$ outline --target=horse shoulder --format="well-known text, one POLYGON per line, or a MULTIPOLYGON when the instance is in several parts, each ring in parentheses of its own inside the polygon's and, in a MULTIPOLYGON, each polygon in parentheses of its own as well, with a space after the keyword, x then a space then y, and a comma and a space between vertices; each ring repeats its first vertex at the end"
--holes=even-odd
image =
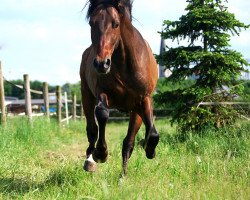
POLYGON ((88 48, 83 52, 81 65, 80 70, 80 75, 82 82, 88 85, 88 87, 94 96, 96 96, 97 82, 97 73, 93 66, 94 51, 92 46, 91 46, 88 48))
POLYGON ((91 51, 91 46, 89 47, 83 52, 82 57, 81 63, 80 66, 80 76, 82 80, 84 78, 84 74, 86 69, 87 64, 87 60, 91 51))

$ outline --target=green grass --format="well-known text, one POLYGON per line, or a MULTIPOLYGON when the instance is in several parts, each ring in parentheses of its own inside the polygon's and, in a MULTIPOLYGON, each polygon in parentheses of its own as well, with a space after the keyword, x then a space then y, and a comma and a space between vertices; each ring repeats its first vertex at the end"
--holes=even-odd
MULTIPOLYGON (((82 165, 86 148, 88 144, 87 142, 84 122, 71 122, 69 127, 62 126, 58 127, 55 121, 48 122, 42 118, 35 119, 31 128, 25 118, 12 118, 5 127, 0 126, 0 199, 103 199, 217 199, 250 199, 250 122, 241 122, 234 127, 226 128, 222 130, 209 130, 198 135, 189 134, 185 135, 178 134, 175 127, 171 127, 169 122, 165 120, 156 121, 156 126, 161 136, 160 142, 157 148, 157 155, 155 159, 151 160, 146 159, 144 151, 137 145, 129 162, 128 175, 125 179, 120 179, 121 165, 121 146, 127 130, 127 122, 107 124, 107 140, 109 151, 109 158, 106 164, 98 164, 96 173, 87 173, 82 170, 82 165)), ((136 144, 144 137, 144 127, 142 127, 136 140, 136 144)))

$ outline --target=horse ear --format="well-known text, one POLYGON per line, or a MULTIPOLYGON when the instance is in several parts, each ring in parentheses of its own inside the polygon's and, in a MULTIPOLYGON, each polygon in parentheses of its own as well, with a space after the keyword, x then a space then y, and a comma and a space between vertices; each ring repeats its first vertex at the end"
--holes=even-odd
POLYGON ((119 7, 132 7, 133 1, 134 0, 115 0, 117 1, 114 0, 117 4, 119 7))
POLYGON ((96 5, 101 2, 103 1, 100 0, 88 0, 88 2, 92 5, 96 5))
POLYGON ((117 1, 117 5, 123 14, 124 15, 128 15, 132 20, 131 15, 132 17, 132 8, 133 0, 117 0, 116 3, 117 1))
POLYGON ((118 5, 120 6, 124 6, 127 1, 128 0, 117 0, 118 5))

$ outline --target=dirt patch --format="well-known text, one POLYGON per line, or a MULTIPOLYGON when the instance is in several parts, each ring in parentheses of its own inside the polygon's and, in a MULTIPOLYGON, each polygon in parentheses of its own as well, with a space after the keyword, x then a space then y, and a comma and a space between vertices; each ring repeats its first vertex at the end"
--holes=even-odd
POLYGON ((76 144, 68 145, 62 145, 62 147, 56 151, 47 151, 45 154, 44 158, 51 161, 55 161, 57 160, 61 161, 72 160, 74 161, 81 160, 85 157, 85 153, 84 150, 83 145, 79 143, 74 143, 76 144))

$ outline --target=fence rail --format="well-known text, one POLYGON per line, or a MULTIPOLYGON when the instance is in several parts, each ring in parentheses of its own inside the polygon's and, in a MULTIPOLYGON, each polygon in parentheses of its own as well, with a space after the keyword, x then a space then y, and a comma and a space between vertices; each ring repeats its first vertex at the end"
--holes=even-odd
MULTIPOLYGON (((51 115, 50 110, 50 103, 49 96, 55 95, 56 97, 56 103, 57 111, 56 109, 57 115, 57 119, 59 123, 64 122, 66 121, 68 125, 70 119, 76 120, 78 118, 83 119, 83 111, 81 104, 77 104, 76 101, 76 95, 73 95, 73 96, 72 100, 68 100, 67 94, 65 91, 63 102, 62 100, 63 95, 62 97, 61 87, 57 85, 57 91, 54 93, 49 93, 48 87, 48 83, 46 82, 43 83, 43 91, 40 91, 32 89, 30 87, 29 75, 24 73, 23 77, 24 81, 24 85, 18 85, 14 84, 9 81, 5 80, 3 74, 3 69, 0 60, 0 110, 1 116, 0 114, 2 124, 5 124, 6 120, 6 107, 4 89, 4 83, 5 81, 9 83, 14 87, 18 87, 18 88, 23 90, 25 98, 24 101, 20 100, 13 101, 13 104, 24 104, 25 109, 25 113, 19 113, 19 115, 25 115, 27 116, 30 123, 32 122, 32 117, 41 116, 45 116, 49 119, 51 115), (45 108, 45 112, 43 113, 33 113, 32 110, 32 104, 31 93, 36 94, 42 95, 43 96, 43 100, 42 104, 43 104, 45 108), (65 104, 66 116, 63 120, 62 118, 62 104, 64 103, 65 104), (72 103, 72 114, 73 115, 69 116, 68 107, 68 103, 72 103), (80 106, 81 108, 81 116, 77 116, 76 113, 76 109, 80 106)), ((33 99, 33 102, 38 103, 42 103, 37 99, 33 99)))
MULTIPOLYGON (((60 85, 56 87, 56 93, 49 93, 48 87, 48 83, 46 82, 43 83, 43 91, 34 90, 30 88, 30 83, 28 74, 23 75, 24 81, 24 85, 18 85, 14 84, 9 81, 4 79, 2 66, 0 60, 0 109, 1 113, 0 118, 1 118, 0 122, 5 125, 6 119, 6 115, 4 91, 4 80, 14 86, 12 87, 17 87, 23 90, 25 95, 25 113, 21 113, 18 115, 26 115, 31 123, 32 121, 32 117, 39 116, 45 116, 49 119, 51 115, 50 110, 50 103, 49 96, 56 95, 56 99, 54 103, 56 103, 57 111, 56 109, 58 123, 66 122, 68 124, 70 119, 74 120, 79 119, 84 119, 83 108, 81 104, 77 104, 76 99, 76 95, 72 94, 72 99, 68 99, 66 91, 64 94, 64 98, 63 98, 61 89, 60 85), (43 103, 45 109, 44 113, 32 113, 32 104, 31 93, 38 94, 43 96, 43 100, 42 105, 43 103), (62 119, 62 108, 63 102, 65 105, 65 115, 66 115, 64 119, 62 119), (70 117, 69 114, 68 105, 70 102, 72 105, 72 111, 70 117), (76 113, 77 107, 80 107, 80 117, 76 113)), ((197 104, 197 107, 202 106, 235 105, 247 105, 249 111, 250 106, 250 102, 201 102, 197 104)), ((129 118, 128 114, 119 113, 114 109, 110 109, 110 115, 109 119, 117 121, 122 120, 128 120, 129 118)), ((169 109, 159 110, 154 110, 154 115, 155 113, 156 118, 161 118, 165 117, 169 115, 173 109, 169 109)), ((250 121, 249 117, 240 114, 240 118, 241 117, 250 121)), ((35 101, 38 103, 38 100, 35 101)))

